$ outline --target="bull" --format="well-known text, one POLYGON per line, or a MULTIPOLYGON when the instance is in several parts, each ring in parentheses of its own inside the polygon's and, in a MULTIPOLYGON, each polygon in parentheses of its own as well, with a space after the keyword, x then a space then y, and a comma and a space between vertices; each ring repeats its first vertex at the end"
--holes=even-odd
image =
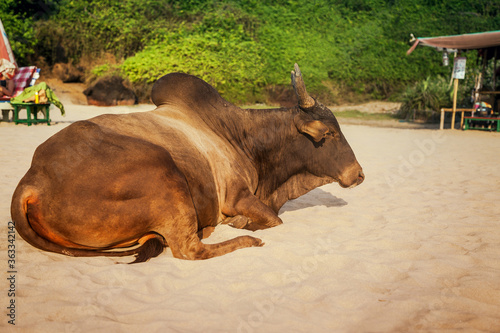
POLYGON ((299 101, 296 107, 265 110, 242 109, 223 99, 211 85, 194 76, 173 72, 158 79, 152 88, 151 99, 157 107, 154 111, 117 115, 105 114, 88 120, 75 122, 51 137, 36 149, 31 166, 16 188, 12 199, 11 214, 17 230, 24 240, 42 250, 73 256, 135 256, 134 264, 160 255, 168 245, 175 259, 206 259, 225 254, 241 248, 264 245, 260 239, 250 236, 242 236, 216 244, 204 244, 201 240, 209 235, 218 224, 225 223, 240 229, 258 230, 280 225, 279 210, 285 203, 327 183, 337 182, 344 188, 354 187, 364 181, 363 171, 331 111, 307 93, 299 67, 296 63, 291 80, 299 101))

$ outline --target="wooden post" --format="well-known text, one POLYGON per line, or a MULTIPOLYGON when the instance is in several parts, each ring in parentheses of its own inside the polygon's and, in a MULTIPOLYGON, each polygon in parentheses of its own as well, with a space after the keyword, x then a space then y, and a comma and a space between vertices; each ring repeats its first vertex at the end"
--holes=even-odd
MULTIPOLYGON (((495 48, 494 58, 493 73, 493 91, 496 91, 496 87, 497 75, 496 77, 497 61, 498 54, 497 52, 498 48, 495 48)), ((496 102, 496 99, 495 100, 496 102)))
POLYGON ((445 112, 443 108, 441 110, 440 125, 440 130, 443 130, 444 128, 444 122, 445 112))
MULTIPOLYGON (((493 71, 493 91, 497 91, 497 77, 496 72, 497 74, 497 69, 498 47, 496 47, 495 50, 494 54, 493 71)), ((492 108, 493 106, 493 112, 500 112, 500 106, 499 100, 497 95, 493 95, 493 103, 492 108)))
POLYGON ((453 103, 452 118, 451 129, 455 129, 455 119, 457 102, 458 84, 458 80, 456 77, 454 80, 454 86, 453 99, 453 103))

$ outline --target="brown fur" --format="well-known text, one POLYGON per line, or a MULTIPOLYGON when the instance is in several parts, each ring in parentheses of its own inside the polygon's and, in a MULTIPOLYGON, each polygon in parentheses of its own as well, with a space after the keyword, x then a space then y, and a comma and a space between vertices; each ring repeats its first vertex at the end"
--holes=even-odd
POLYGON ((105 115, 70 125, 49 139, 36 150, 31 168, 20 182, 12 200, 12 218, 20 235, 31 244, 44 250, 75 256, 107 255, 112 256, 137 254, 135 262, 145 261, 160 254, 165 246, 169 246, 174 257, 186 259, 206 259, 246 247, 263 245, 262 240, 249 236, 243 236, 217 244, 203 244, 199 238, 207 236, 215 226, 223 221, 236 227, 254 230, 277 226, 283 222, 276 214, 286 201, 298 197, 318 186, 335 181, 344 187, 354 186, 364 181, 362 171, 333 114, 318 103, 310 110, 296 108, 268 110, 243 110, 227 102, 207 83, 193 76, 175 73, 160 78, 152 89, 152 99, 158 108, 151 112, 122 115, 105 115), (135 245, 141 245, 135 249, 125 249, 135 245))

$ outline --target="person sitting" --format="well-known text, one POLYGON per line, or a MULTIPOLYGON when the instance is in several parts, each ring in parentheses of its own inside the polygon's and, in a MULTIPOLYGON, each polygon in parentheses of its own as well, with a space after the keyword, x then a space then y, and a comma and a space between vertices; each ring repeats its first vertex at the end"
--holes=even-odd
POLYGON ((12 96, 13 93, 15 89, 15 85, 13 80, 0 80, 0 97, 8 96, 12 96))
MULTIPOLYGON (((15 88, 15 84, 13 80, 0 80, 0 98, 5 97, 6 97, 10 98, 14 92, 15 88)), ((2 112, 2 121, 9 121, 9 114, 10 110, 1 108, 2 112)), ((1 75, 0 73, 0 78, 4 78, 1 75)))

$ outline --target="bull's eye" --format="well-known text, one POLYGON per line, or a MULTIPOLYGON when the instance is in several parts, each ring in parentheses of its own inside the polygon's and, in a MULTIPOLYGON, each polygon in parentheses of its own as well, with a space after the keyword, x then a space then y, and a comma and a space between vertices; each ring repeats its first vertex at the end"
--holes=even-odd
POLYGON ((327 136, 327 138, 334 139, 336 140, 339 139, 339 135, 337 131, 330 131, 326 134, 327 136))

